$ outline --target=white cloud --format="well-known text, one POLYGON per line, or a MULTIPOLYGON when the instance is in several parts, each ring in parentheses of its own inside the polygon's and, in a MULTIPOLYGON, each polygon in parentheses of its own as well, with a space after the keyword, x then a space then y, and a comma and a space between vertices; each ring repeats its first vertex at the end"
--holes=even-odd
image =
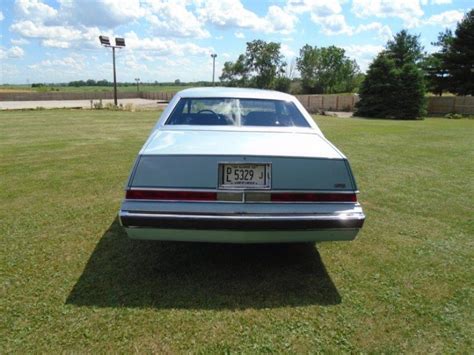
POLYGON ((127 47, 133 50, 137 50, 150 51, 155 53, 155 55, 171 55, 184 56, 193 55, 197 56, 210 54, 214 49, 210 47, 202 47, 190 42, 184 43, 171 40, 166 40, 155 37, 151 38, 139 38, 134 31, 124 34, 127 41, 127 47))
POLYGON ((384 50, 384 47, 380 45, 364 44, 352 44, 354 45, 343 46, 343 48, 346 52, 346 55, 356 60, 362 71, 366 71, 370 63, 377 54, 384 50))
POLYGON ((286 44, 284 43, 282 44, 281 45, 280 50, 283 55, 284 56, 288 58, 294 57, 296 56, 296 52, 286 44))
POLYGON ((35 38, 51 38, 67 40, 73 38, 80 36, 81 32, 78 30, 70 27, 62 26, 46 26, 42 24, 35 23, 29 20, 16 22, 10 26, 10 30, 19 34, 26 37, 35 38))
POLYGON ((23 38, 18 38, 20 39, 10 39, 11 44, 16 45, 24 45, 29 44, 29 41, 23 38))
POLYGON ((5 17, 4 16, 2 11, 0 11, 0 21, 3 21, 5 17))
POLYGON ((63 48, 63 49, 68 48, 70 48, 71 44, 70 42, 52 39, 46 39, 41 42, 44 47, 63 48))
POLYGON ((28 65, 28 68, 34 70, 39 70, 51 68, 52 69, 57 69, 61 70, 66 68, 71 71, 81 71, 85 68, 85 64, 82 60, 74 58, 71 56, 60 59, 52 59, 54 60, 47 59, 32 65, 28 65))
POLYGON ((464 15, 464 12, 455 10, 449 10, 451 11, 446 11, 442 13, 434 15, 425 20, 424 23, 428 25, 434 25, 444 27, 453 27, 455 26, 457 22, 461 21, 464 15))
POLYGON ((390 27, 387 25, 383 25, 382 23, 376 22, 371 22, 373 23, 359 25, 354 31, 355 34, 362 33, 360 32, 372 31, 377 33, 376 38, 377 38, 383 41, 387 41, 393 37, 393 34, 390 27))
MULTIPOLYGON (((64 41, 70 42, 75 41, 44 34, 55 32, 59 34, 58 29, 64 29, 63 33, 78 35, 89 32, 91 28, 96 29, 112 28, 131 23, 139 19, 146 20, 154 34, 163 37, 180 37, 207 38, 211 35, 204 27, 204 22, 197 18, 193 12, 187 9, 192 0, 178 0, 174 1, 160 0, 147 1, 133 0, 87 0, 86 4, 84 0, 58 0, 60 6, 57 10, 39 0, 16 0, 17 18, 12 30, 19 33, 27 31, 29 37, 46 38, 57 41, 61 41, 59 47, 65 47, 64 41)), ((48 41, 44 44, 58 46, 53 41, 48 41)))
POLYGON ((8 51, 9 57, 12 58, 20 58, 24 56, 24 50, 20 47, 16 46, 12 46, 8 51))
POLYGON ((145 12, 150 14, 146 17, 155 33, 160 36, 192 37, 199 38, 205 38, 210 37, 210 33, 203 27, 203 23, 190 11, 186 7, 186 1, 154 1, 146 3, 146 7, 145 12))
POLYGON ((431 4, 436 5, 440 5, 451 4, 452 0, 431 0, 431 4))
POLYGON ((309 12, 315 16, 320 17, 328 16, 340 13, 342 10, 342 8, 339 0, 288 0, 285 8, 288 12, 298 14, 309 12))
POLYGON ((60 16, 57 21, 65 22, 72 25, 79 24, 87 26, 96 26, 100 27, 113 28, 117 26, 126 24, 139 18, 144 14, 144 10, 141 8, 139 0, 95 0, 91 1, 77 0, 59 0, 60 4, 60 16))
POLYGON ((406 27, 413 27, 418 25, 421 18, 424 14, 419 0, 353 0, 352 10, 355 15, 359 17, 376 17, 380 18, 395 17, 402 19, 406 27))
POLYGON ((311 15, 311 20, 315 23, 321 26, 322 33, 326 35, 346 35, 350 36, 369 31, 377 34, 374 37, 381 40, 386 41, 392 38, 392 32, 389 26, 378 22, 373 22, 366 24, 362 24, 355 27, 347 24, 344 15, 340 14, 336 14, 328 16, 316 16, 313 12, 311 15))
POLYGON ((150 62, 154 61, 157 59, 153 56, 145 53, 143 53, 138 57, 142 60, 150 62))
POLYGON ((270 27, 269 32, 277 32, 285 34, 289 33, 293 31, 297 21, 297 17, 292 14, 287 12, 283 9, 277 6, 270 6, 267 14, 264 19, 270 27))
POLYGON ((95 27, 88 28, 84 27, 77 28, 72 26, 49 26, 39 23, 37 23, 27 20, 16 22, 10 26, 10 31, 17 33, 23 37, 43 39, 42 44, 49 47, 66 48, 75 46, 88 47, 98 47, 98 35, 102 33, 106 35, 109 33, 104 33, 95 27))
POLYGON ((288 33, 294 30, 294 26, 297 20, 295 16, 285 11, 277 6, 270 6, 267 13, 264 17, 260 17, 255 13, 245 8, 239 0, 198 0, 197 15, 203 20, 221 28, 240 28, 249 29, 266 33, 288 33))
POLYGON ((144 63, 140 55, 140 58, 138 58, 132 53, 128 53, 122 58, 121 58, 120 62, 122 62, 126 65, 127 69, 127 71, 132 71, 136 73, 141 73, 148 72, 148 68, 146 64, 144 63))
POLYGON ((244 7, 240 1, 226 0, 211 0, 209 1, 204 1, 200 3, 197 12, 202 19, 220 27, 227 27, 250 28, 261 27, 262 21, 255 13, 244 8, 244 7))
POLYGON ((335 14, 327 16, 318 16, 311 12, 311 20, 315 23, 321 25, 323 34, 328 35, 338 35, 342 34, 353 35, 353 28, 346 23, 344 15, 340 14, 335 14))
POLYGON ((353 34, 353 27, 348 25, 344 16, 342 13, 342 7, 339 0, 288 0, 285 7, 285 12, 290 15, 296 14, 300 15, 304 13, 309 13, 312 22, 321 26, 322 33, 326 35, 338 35, 342 34, 351 35, 353 34))
POLYGON ((24 51, 21 47, 15 46, 13 46, 8 49, 3 49, 5 48, 0 47, 0 59, 14 59, 23 57, 25 52, 24 51))
POLYGON ((58 11, 52 7, 40 1, 36 0, 16 0, 15 5, 15 9, 18 16, 23 18, 27 18, 36 22, 41 22, 50 19, 54 18, 58 15, 58 11))
POLYGON ((16 14, 19 20, 26 20, 47 25, 74 25, 95 26, 107 28, 111 28, 131 22, 144 15, 144 10, 141 8, 139 0, 123 0, 119 1, 111 0, 58 0, 59 6, 58 10, 39 0, 16 0, 15 5, 16 14))
POLYGON ((235 32, 234 35, 235 37, 241 39, 245 38, 245 34, 243 32, 237 31, 239 32, 235 32))

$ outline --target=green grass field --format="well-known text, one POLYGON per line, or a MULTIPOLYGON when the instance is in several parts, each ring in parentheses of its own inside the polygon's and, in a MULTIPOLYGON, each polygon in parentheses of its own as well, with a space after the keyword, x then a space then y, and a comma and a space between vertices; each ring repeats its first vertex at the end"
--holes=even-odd
POLYGON ((360 199, 368 216, 363 231, 354 242, 324 243, 316 245, 227 245, 139 242, 129 241, 117 223, 116 214, 123 194, 122 190, 134 158, 156 120, 157 112, 133 112, 45 110, 0 112, 0 172, 1 288, 0 303, 1 315, 0 348, 2 353, 59 352, 194 352, 211 353, 234 352, 399 352, 474 353, 474 287, 474 185, 473 120, 430 119, 406 122, 316 117, 325 134, 349 157, 361 191, 360 199))

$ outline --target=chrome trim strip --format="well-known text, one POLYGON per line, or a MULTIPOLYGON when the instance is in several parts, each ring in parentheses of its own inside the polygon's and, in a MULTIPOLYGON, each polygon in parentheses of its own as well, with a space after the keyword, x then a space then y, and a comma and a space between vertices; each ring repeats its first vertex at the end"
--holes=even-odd
MULTIPOLYGON (((156 187, 138 187, 136 186, 128 188, 131 190, 152 190, 175 191, 187 191, 194 192, 192 191, 201 192, 217 192, 230 193, 234 192, 239 193, 247 192, 245 189, 218 189, 202 188, 204 189, 196 188, 172 188, 162 187, 164 188, 156 187)), ((278 190, 274 189, 270 190, 266 189, 248 189, 248 192, 270 193, 329 193, 352 194, 358 194, 361 192, 358 190, 302 190, 278 190)))
POLYGON ((271 204, 275 205, 282 204, 351 204, 356 206, 360 206, 360 202, 338 201, 326 201, 328 202, 320 201, 280 201, 276 202, 272 201, 250 201, 246 200, 246 194, 242 192, 242 200, 237 201, 229 200, 168 200, 138 199, 126 199, 123 201, 136 202, 165 203, 219 203, 250 204, 271 204))
MULTIPOLYGON (((266 155, 240 154, 234 153, 236 154, 225 154, 226 157, 239 158, 243 157, 243 156, 251 158, 260 158, 265 157, 265 158, 269 157, 273 158, 290 159, 299 159, 322 160, 342 160, 342 157, 336 157, 332 158, 324 157, 297 156, 299 157, 284 155, 266 155)), ((154 156, 167 157, 221 157, 224 155, 214 154, 194 154, 190 153, 172 154, 164 154, 146 153, 142 153, 141 156, 144 157, 154 156)), ((312 134, 318 135, 316 132, 312 134)))
POLYGON ((361 228, 365 219, 365 215, 361 212, 333 214, 219 214, 190 214, 156 213, 131 212, 120 210, 119 217, 125 228, 155 228, 176 229, 243 230, 305 230, 328 229, 361 228))

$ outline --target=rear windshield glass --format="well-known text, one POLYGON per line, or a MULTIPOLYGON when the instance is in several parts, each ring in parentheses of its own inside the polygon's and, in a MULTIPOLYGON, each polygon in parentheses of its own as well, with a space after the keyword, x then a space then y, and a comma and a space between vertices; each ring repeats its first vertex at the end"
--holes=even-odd
POLYGON ((210 125, 214 126, 221 125, 248 126, 283 127, 310 127, 308 123, 296 106, 291 102, 276 100, 246 99, 227 98, 182 98, 178 103, 173 112, 166 122, 167 125, 210 125))

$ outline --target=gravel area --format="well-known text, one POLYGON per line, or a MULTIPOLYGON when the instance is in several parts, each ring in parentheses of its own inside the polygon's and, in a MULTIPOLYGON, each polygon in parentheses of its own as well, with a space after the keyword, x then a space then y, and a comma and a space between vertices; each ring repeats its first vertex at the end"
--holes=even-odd
POLYGON ((331 116, 343 118, 349 118, 353 116, 353 112, 334 111, 326 111, 326 115, 331 116))

